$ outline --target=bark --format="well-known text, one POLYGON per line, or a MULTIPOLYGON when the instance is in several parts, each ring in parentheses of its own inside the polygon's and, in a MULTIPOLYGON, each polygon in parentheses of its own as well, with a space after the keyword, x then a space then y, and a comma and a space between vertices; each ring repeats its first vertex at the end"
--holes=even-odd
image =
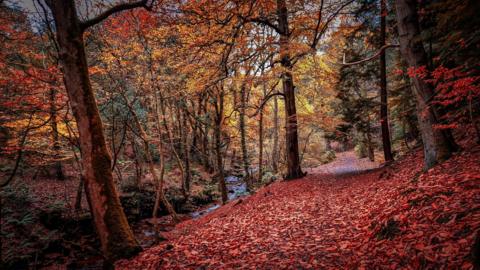
POLYGON ((287 166, 287 173, 285 176, 286 179, 293 179, 302 177, 306 174, 301 171, 300 163, 298 141, 298 133, 294 86, 292 72, 292 67, 291 58, 289 53, 290 37, 288 19, 288 12, 285 0, 277 0, 277 9, 278 25, 280 37, 280 50, 281 64, 285 71, 283 72, 282 77, 284 97, 286 122, 286 144, 287 166))
POLYGON ((244 178, 246 182, 248 190, 252 190, 252 185, 249 166, 249 160, 247 147, 246 142, 246 127, 245 123, 246 101, 246 87, 245 83, 242 83, 240 91, 240 106, 239 123, 241 143, 242 156, 242 160, 244 172, 244 178))
POLYGON ((142 176, 142 166, 140 160, 140 158, 136 149, 136 147, 135 138, 133 134, 131 137, 131 143, 132 151, 134 156, 135 172, 135 177, 137 191, 140 187, 142 176))
POLYGON ((264 139, 263 124, 263 120, 264 116, 263 109, 260 109, 259 120, 259 152, 258 171, 258 181, 260 182, 262 181, 263 171, 263 151, 264 139))
POLYGON ((65 180, 65 178, 61 162, 57 160, 59 158, 60 148, 58 129, 57 125, 58 121, 57 117, 56 98, 56 91, 53 87, 50 90, 50 117, 52 133, 53 144, 53 148, 55 161, 54 163, 55 175, 58 180, 65 180))
POLYGON ((182 135, 183 151, 183 155, 185 167, 185 175, 184 182, 187 198, 190 191, 191 174, 190 167, 190 148, 188 134, 187 121, 187 117, 188 117, 185 111, 182 112, 183 120, 183 129, 181 133, 182 135))
POLYGON ((219 93, 216 100, 215 109, 216 114, 215 121, 215 128, 214 128, 216 160, 217 166, 217 170, 218 182, 222 200, 222 203, 225 204, 228 200, 227 189, 226 185, 223 164, 223 160, 221 148, 222 141, 221 136, 223 122, 224 100, 223 93, 219 93))
MULTIPOLYGON (((205 123, 201 124, 199 128, 201 132, 202 137, 201 135, 200 149, 202 158, 201 159, 202 164, 207 171, 210 171, 210 165, 208 155, 209 157, 208 150, 208 137, 207 135, 209 131, 208 128, 208 122, 205 118, 205 123)), ((206 115, 204 108, 206 108, 206 103, 204 106, 203 103, 204 103, 203 98, 200 102, 199 109, 199 115, 206 115)))
MULTIPOLYGON (((178 220, 178 218, 173 208, 166 198, 163 189, 164 180, 165 168, 165 160, 163 154, 163 143, 160 137, 159 143, 159 147, 158 147, 160 159, 160 175, 158 180, 155 200, 154 207, 152 215, 153 218, 156 219, 158 214, 158 210, 160 206, 160 201, 166 205, 167 210, 171 214, 173 218, 178 220)), ((161 138, 160 134, 159 135, 161 138)))
MULTIPOLYGON (((387 88, 386 67, 386 54, 384 49, 380 55, 380 103, 381 101, 380 110, 380 118, 382 134, 382 140, 384 155, 385 162, 389 162, 393 161, 393 157, 391 147, 390 133, 389 129, 388 112, 387 88)), ((381 8, 380 12, 381 20, 380 47, 382 47, 385 45, 386 37, 386 12, 387 14, 386 5, 386 0, 380 0, 381 4, 381 8)))
POLYGON ((272 168, 274 172, 275 173, 279 172, 278 171, 279 149, 279 144, 278 146, 279 136, 279 125, 278 106, 278 102, 277 97, 274 97, 274 106, 273 111, 274 117, 273 121, 274 126, 273 137, 272 161, 272 168))
MULTIPOLYGON (((434 125, 438 123, 438 114, 434 107, 428 104, 434 92, 431 86, 418 77, 412 78, 417 105, 417 115, 424 148, 424 156, 425 168, 427 169, 444 160, 448 159, 457 148, 450 130, 443 130, 435 129, 434 125)), ((426 53, 420 37, 420 30, 417 11, 417 0, 396 0, 396 11, 401 53, 410 67, 417 68, 428 65, 426 53)))
POLYGON ((114 261, 118 259, 131 257, 138 253, 141 249, 134 237, 122 208, 114 185, 111 167, 111 157, 106 144, 102 123, 88 75, 88 66, 86 60, 83 37, 83 31, 76 14, 75 4, 73 0, 51 0, 47 2, 53 14, 57 31, 56 35, 60 50, 59 55, 64 73, 64 80, 71 106, 77 125, 80 137, 80 147, 82 155, 83 173, 86 194, 89 202, 96 229, 101 243, 102 250, 108 261, 114 261))
POLYGON ((374 155, 374 149, 372 141, 371 134, 370 130, 367 130, 366 134, 366 138, 367 152, 369 160, 373 162, 375 160, 374 155))

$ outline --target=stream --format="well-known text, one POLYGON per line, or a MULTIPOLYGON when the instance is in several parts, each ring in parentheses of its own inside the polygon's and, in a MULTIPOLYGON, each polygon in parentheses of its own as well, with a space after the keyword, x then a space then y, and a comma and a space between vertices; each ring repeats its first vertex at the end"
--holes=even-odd
MULTIPOLYGON (((226 177, 225 180, 228 192, 228 199, 229 201, 237 199, 237 198, 249 195, 246 184, 241 177, 239 177, 231 175, 231 176, 226 177)), ((216 203, 205 209, 203 209, 191 213, 192 218, 198 218, 213 211, 221 206, 221 204, 216 203)))

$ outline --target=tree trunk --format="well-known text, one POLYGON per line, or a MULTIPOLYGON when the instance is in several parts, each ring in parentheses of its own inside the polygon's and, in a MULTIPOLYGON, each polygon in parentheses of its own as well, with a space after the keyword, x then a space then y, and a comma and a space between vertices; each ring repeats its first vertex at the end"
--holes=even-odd
POLYGON ((58 121, 57 119, 56 96, 56 91, 53 87, 50 90, 50 115, 51 119, 50 120, 52 132, 53 145, 54 155, 55 160, 54 163, 55 175, 58 180, 65 180, 65 177, 62 169, 62 165, 60 161, 57 160, 59 157, 60 148, 58 130, 57 125, 58 121))
POLYGON ((279 172, 278 171, 279 149, 279 144, 278 146, 279 136, 279 124, 278 107, 278 103, 277 96, 275 96, 274 99, 274 106, 273 110, 274 116, 273 123, 274 121, 273 141, 272 158, 272 168, 274 172, 275 173, 279 172))
POLYGON ((259 152, 258 171, 258 182, 260 182, 262 181, 263 171, 263 147, 264 143, 263 120, 264 114, 263 112, 263 108, 261 108, 259 113, 259 152))
POLYGON ((60 48, 59 54, 63 67, 66 87, 73 113, 75 117, 80 137, 80 146, 82 154, 83 171, 85 190, 91 204, 91 211, 100 240, 102 249, 106 258, 111 261, 121 258, 131 257, 141 250, 129 226, 114 185, 111 169, 111 158, 107 148, 103 132, 103 127, 88 75, 88 67, 84 50, 83 35, 76 14, 74 1, 70 0, 66 1, 47 1, 55 20, 58 41, 60 48))
POLYGON ((247 185, 248 190, 252 190, 252 186, 250 173, 249 162, 248 152, 246 142, 246 127, 245 123, 246 101, 246 87, 245 83, 242 83, 240 91, 240 106, 239 123, 241 143, 242 157, 244 173, 244 178, 247 185))
POLYGON ((291 49, 289 41, 290 37, 288 19, 288 12, 285 0, 277 0, 277 9, 278 25, 280 37, 280 50, 281 64, 285 71, 283 72, 282 77, 285 107, 286 127, 286 144, 287 166, 287 173, 285 176, 286 179, 293 179, 303 177, 305 174, 301 171, 300 163, 298 141, 298 133, 294 86, 292 74, 292 65, 289 50, 291 49))
POLYGON ((132 151, 134 156, 135 172, 135 179, 136 189, 139 190, 140 188, 143 173, 141 172, 143 171, 139 155, 136 149, 135 137, 136 136, 132 134, 131 139, 131 143, 132 151))
POLYGON ((182 134, 183 152, 185 167, 185 176, 184 183, 186 191, 186 198, 187 198, 190 191, 191 174, 190 169, 190 148, 188 135, 189 133, 187 126, 187 113, 184 111, 182 111, 183 121, 183 129, 181 133, 182 134))
POLYGON ((167 123, 166 109, 165 106, 163 97, 160 95, 161 100, 160 103, 160 109, 162 114, 163 124, 164 127, 167 132, 167 136, 169 140, 170 144, 171 151, 173 152, 177 165, 178 169, 180 170, 181 176, 181 182, 182 180, 181 186, 184 197, 187 197, 186 191, 184 183, 184 179, 185 171, 180 157, 175 147, 175 144, 173 138, 173 134, 170 128, 167 123))
POLYGON ((366 137, 367 154, 370 161, 375 161, 374 154, 374 149, 372 141, 370 128, 368 128, 366 134, 365 133, 366 137))
MULTIPOLYGON (((390 133, 389 129, 388 112, 387 88, 386 69, 386 50, 383 50, 380 55, 380 97, 381 101, 380 110, 380 118, 382 134, 382 139, 384 155, 385 162, 389 162, 393 161, 393 157, 391 149, 390 133)), ((387 14, 386 5, 386 0, 380 0, 381 4, 381 8, 380 13, 381 20, 380 47, 382 47, 385 45, 386 35, 386 18, 387 14)))
MULTIPOLYGON (((424 148, 424 154, 425 168, 427 169, 444 160, 448 159, 456 149, 456 145, 449 130, 443 130, 435 129, 434 125, 438 123, 438 115, 434 107, 428 104, 434 93, 431 86, 421 79, 416 76, 412 78, 414 85, 414 93, 416 97, 417 105, 417 115, 421 134, 424 148)), ((411 68, 419 68, 428 64, 425 50, 421 41, 417 10, 417 0, 396 0, 396 12, 400 43, 401 52, 406 61, 411 68)))
POLYGON ((215 108, 216 113, 215 122, 215 127, 214 131, 215 135, 215 146, 216 156, 217 170, 218 182, 222 200, 222 203, 225 204, 228 200, 227 189, 225 181, 221 149, 221 136, 223 121, 223 93, 219 93, 216 101, 215 108))
POLYGON ((122 208, 114 183, 111 168, 111 157, 106 145, 102 123, 90 83, 84 47, 83 34, 76 13, 74 0, 49 0, 48 4, 55 20, 57 40, 60 48, 59 54, 63 68, 65 84, 73 113, 76 121, 80 137, 80 146, 82 154, 83 171, 85 190, 91 206, 91 211, 104 255, 110 262, 120 258, 128 258, 138 253, 141 249, 134 237, 122 208))

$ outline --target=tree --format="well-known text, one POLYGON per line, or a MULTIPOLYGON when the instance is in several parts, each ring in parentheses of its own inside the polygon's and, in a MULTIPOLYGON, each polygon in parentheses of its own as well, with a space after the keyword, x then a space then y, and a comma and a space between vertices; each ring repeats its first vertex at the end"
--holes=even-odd
POLYGON ((417 103, 417 113, 420 130, 424 147, 424 152, 425 168, 430 168, 440 162, 449 158, 457 148, 450 130, 442 129, 438 129, 434 127, 438 122, 439 114, 435 107, 430 104, 431 99, 433 98, 434 92, 431 86, 422 78, 418 74, 419 69, 425 69, 428 63, 426 53, 420 35, 420 30, 417 9, 417 2, 414 0, 396 0, 396 13, 401 53, 412 71, 412 79, 414 86, 414 91, 417 103))
MULTIPOLYGON (((390 133, 389 129, 388 112, 387 88, 386 65, 386 51, 382 50, 380 57, 380 119, 382 134, 382 139, 384 155, 385 162, 389 162, 393 161, 393 157, 391 148, 390 133)), ((386 0, 380 0, 380 18, 381 22, 380 31, 380 42, 379 46, 382 47, 386 45, 386 19, 387 15, 386 0)))
POLYGON ((92 19, 82 22, 78 18, 74 0, 47 0, 47 4, 51 11, 55 22, 56 30, 56 37, 59 47, 59 55, 63 68, 65 85, 79 133, 80 145, 82 155, 83 179, 89 204, 104 255, 110 261, 133 256, 141 250, 129 226, 114 185, 111 169, 111 157, 106 144, 102 123, 90 82, 83 38, 84 30, 102 21, 111 15, 121 11, 138 7, 147 7, 147 1, 143 1, 118 5, 111 8, 92 19))

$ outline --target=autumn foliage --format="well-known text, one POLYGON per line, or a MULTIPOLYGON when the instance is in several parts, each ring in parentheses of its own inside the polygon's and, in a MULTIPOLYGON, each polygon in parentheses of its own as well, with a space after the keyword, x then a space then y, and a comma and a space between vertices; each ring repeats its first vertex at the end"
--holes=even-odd
POLYGON ((245 0, 134 0, 110 1, 42 0, 28 1, 0 1, 0 265, 2 269, 84 268, 153 269, 475 269, 480 255, 480 189, 480 65, 480 0, 445 0, 429 1, 401 0, 245 0))

